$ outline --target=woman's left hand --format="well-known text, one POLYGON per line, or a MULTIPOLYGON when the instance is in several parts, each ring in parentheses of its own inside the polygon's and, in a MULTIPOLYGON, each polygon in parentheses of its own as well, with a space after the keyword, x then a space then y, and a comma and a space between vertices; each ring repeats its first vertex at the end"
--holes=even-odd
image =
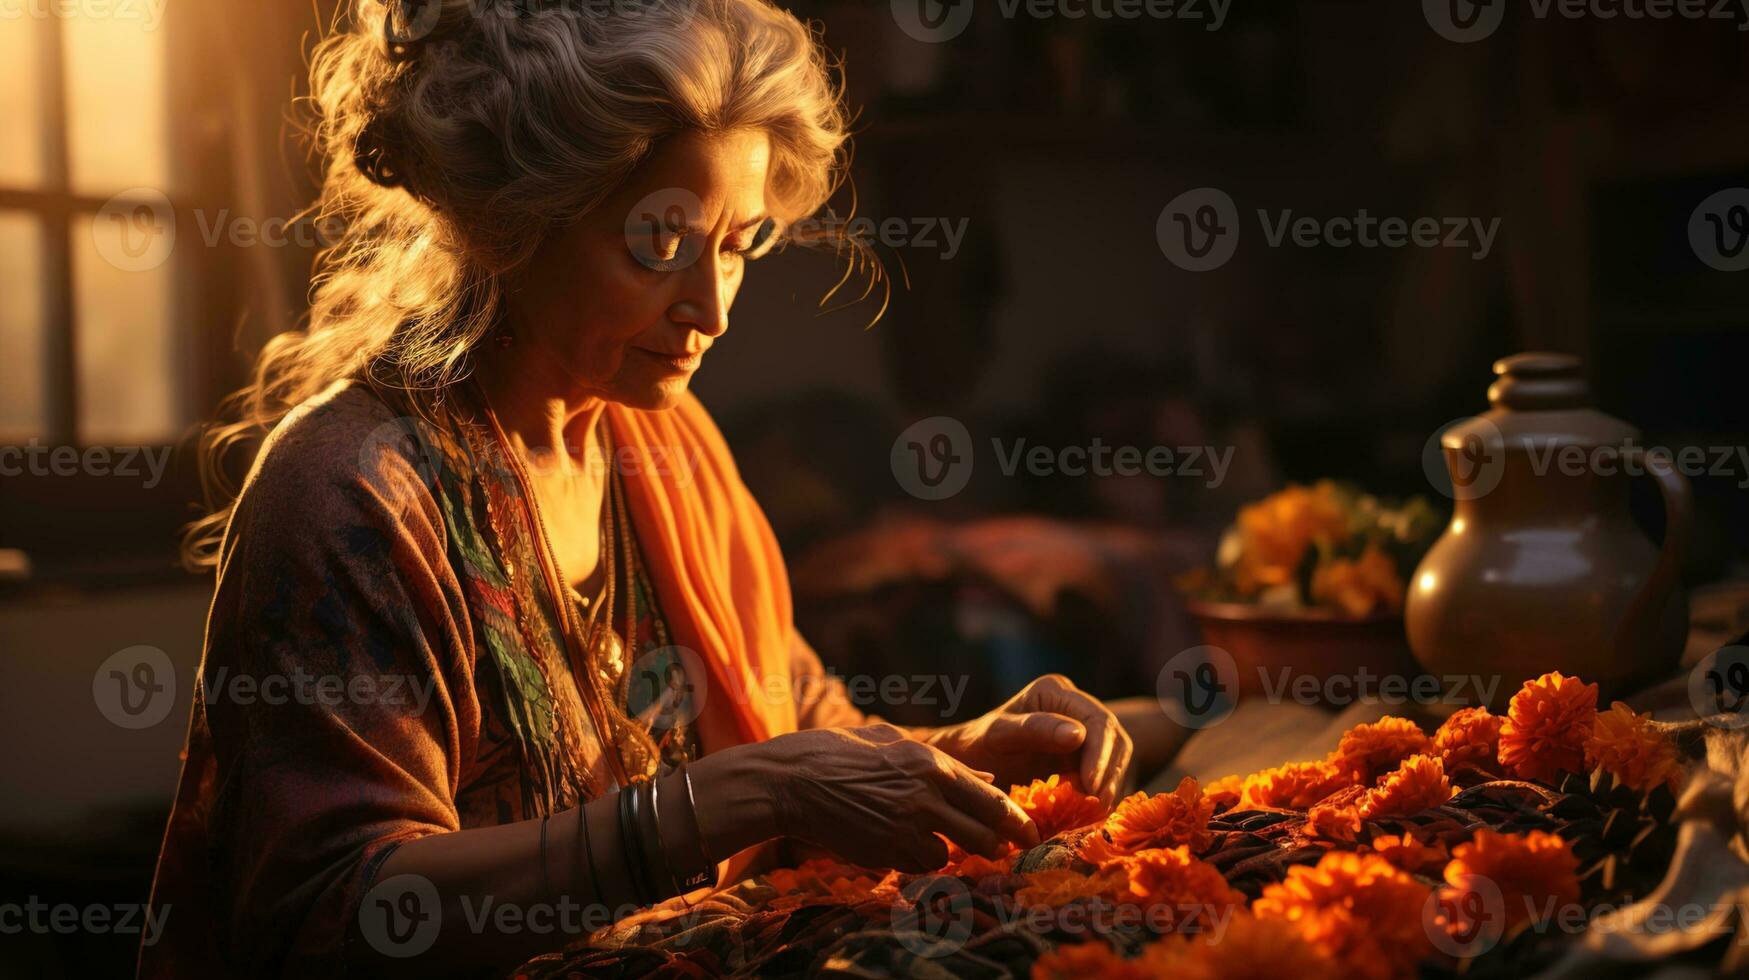
POLYGON ((995 774, 999 788, 1062 772, 1074 773, 1083 790, 1109 805, 1114 804, 1127 776, 1133 749, 1132 740, 1111 710, 1061 675, 1051 674, 1036 679, 1002 706, 981 717, 959 725, 914 732, 915 736, 972 768, 995 774))

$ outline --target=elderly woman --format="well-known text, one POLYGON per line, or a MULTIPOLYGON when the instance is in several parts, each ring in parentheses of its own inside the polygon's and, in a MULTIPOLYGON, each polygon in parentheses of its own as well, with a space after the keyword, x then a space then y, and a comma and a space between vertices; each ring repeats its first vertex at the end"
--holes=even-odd
POLYGON ((1037 829, 998 787, 1061 771, 1109 803, 1123 786, 1132 744, 1114 713, 1058 676, 1038 679, 993 714, 953 727, 901 731, 858 712, 793 626, 785 563, 689 379, 724 331, 746 267, 825 202, 844 158, 845 118, 824 56, 806 27, 762 0, 655 0, 609 4, 363 0, 352 22, 315 52, 312 102, 326 165, 321 210, 344 235, 322 258, 308 330, 276 339, 237 402, 241 421, 214 433, 218 446, 268 432, 235 503, 196 527, 190 547, 219 571, 178 797, 160 861, 153 902, 173 908, 163 940, 142 952, 144 976, 263 975, 503 970, 568 938, 543 929, 478 926, 483 903, 528 909, 566 901, 624 913, 718 881, 737 855, 773 838, 799 839, 862 865, 927 870, 945 862, 944 837, 973 853, 1036 842, 1037 829))

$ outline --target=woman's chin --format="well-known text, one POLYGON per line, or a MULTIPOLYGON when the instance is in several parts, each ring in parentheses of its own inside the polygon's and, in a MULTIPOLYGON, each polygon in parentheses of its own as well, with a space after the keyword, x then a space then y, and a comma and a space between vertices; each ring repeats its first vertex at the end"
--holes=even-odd
POLYGON ((688 374, 649 380, 643 383, 627 387, 616 401, 628 407, 648 411, 664 411, 673 408, 684 398, 692 375, 688 374))

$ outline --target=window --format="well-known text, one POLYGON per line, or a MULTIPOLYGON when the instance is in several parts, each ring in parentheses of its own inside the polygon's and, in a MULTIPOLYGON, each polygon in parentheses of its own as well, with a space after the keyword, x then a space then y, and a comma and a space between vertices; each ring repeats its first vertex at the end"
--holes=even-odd
POLYGON ((0 191, 0 337, 6 356, 0 360, 0 443, 135 445, 171 442, 188 422, 188 337, 177 328, 177 261, 167 48, 163 6, 153 4, 23 4, 0 10, 0 65, 7 66, 0 94, 0 191))

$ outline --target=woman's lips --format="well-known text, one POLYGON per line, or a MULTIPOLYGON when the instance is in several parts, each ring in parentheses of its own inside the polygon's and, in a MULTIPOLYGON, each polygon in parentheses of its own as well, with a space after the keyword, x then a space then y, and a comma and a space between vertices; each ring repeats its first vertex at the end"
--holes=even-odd
POLYGON ((696 371, 702 361, 703 351, 690 354, 670 354, 639 348, 639 350, 663 367, 675 373, 687 373, 696 371))

